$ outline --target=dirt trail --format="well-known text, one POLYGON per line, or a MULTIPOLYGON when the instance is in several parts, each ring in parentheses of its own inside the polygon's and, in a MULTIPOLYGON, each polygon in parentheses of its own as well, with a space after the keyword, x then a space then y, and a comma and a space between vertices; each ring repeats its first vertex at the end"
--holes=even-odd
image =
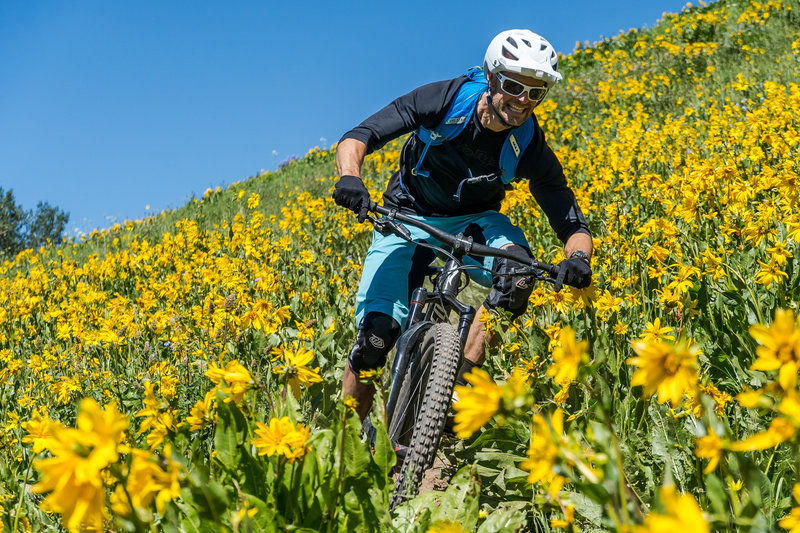
POLYGON ((441 460, 438 455, 437 455, 432 466, 426 472, 421 482, 419 492, 419 494, 435 490, 438 491, 444 491, 449 485, 449 475, 447 472, 448 465, 441 460))

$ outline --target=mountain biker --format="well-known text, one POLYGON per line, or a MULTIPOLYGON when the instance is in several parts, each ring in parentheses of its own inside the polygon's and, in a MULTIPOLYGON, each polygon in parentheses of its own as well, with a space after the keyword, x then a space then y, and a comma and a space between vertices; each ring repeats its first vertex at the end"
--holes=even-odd
MULTIPOLYGON (((419 128, 435 129, 443 120, 467 76, 424 85, 400 97, 345 134, 339 142, 336 157, 339 178, 332 195, 338 205, 354 210, 362 221, 372 200, 359 175, 365 156, 395 138, 416 130, 403 145, 398 170, 390 179, 383 197, 384 205, 424 219, 428 224, 455 224, 475 239, 494 247, 513 248, 525 256, 532 257, 524 233, 499 211, 507 186, 501 176, 500 153, 508 137, 527 121, 532 120, 533 136, 525 148, 514 147, 518 158, 514 179, 528 181, 529 188, 563 245, 566 259, 560 263, 556 291, 564 284, 580 288, 590 285, 592 240, 588 225, 565 178, 561 165, 546 141, 533 110, 560 79, 556 52, 546 39, 528 30, 507 30, 494 37, 485 54, 483 70, 488 86, 475 103, 465 128, 451 140, 428 147, 420 137, 419 128)), ((365 262, 356 303, 357 336, 345 367, 343 393, 356 399, 362 420, 370 409, 375 388, 358 380, 359 371, 377 369, 385 364, 387 355, 401 333, 401 326, 408 311, 409 290, 419 284, 432 257, 424 248, 375 233, 365 262)), ((458 374, 463 385, 463 374, 485 361, 484 350, 491 338, 479 318, 484 310, 505 309, 515 318, 524 313, 533 285, 524 277, 494 277, 491 289, 472 325, 464 348, 464 362, 458 374)), ((513 261, 494 259, 493 270, 503 272, 523 265, 513 261)))

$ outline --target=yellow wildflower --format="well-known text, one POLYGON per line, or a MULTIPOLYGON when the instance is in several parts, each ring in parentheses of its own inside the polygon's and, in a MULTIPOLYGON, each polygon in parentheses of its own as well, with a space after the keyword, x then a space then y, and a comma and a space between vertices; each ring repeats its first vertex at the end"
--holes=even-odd
POLYGON ((287 417, 272 418, 268 426, 260 422, 256 423, 257 427, 255 431, 257 438, 253 439, 252 443, 258 450, 259 455, 273 456, 277 454, 285 457, 291 462, 307 453, 310 449, 306 444, 310 435, 309 428, 299 424, 295 427, 294 423, 287 417))
POLYGON ((755 279, 756 283, 764 285, 766 289, 770 289, 771 285, 775 282, 778 286, 782 283, 784 278, 788 278, 788 274, 779 268, 779 267, 773 258, 769 263, 765 263, 759 260, 757 260, 762 269, 756 274, 755 279))
POLYGON ((751 451, 768 449, 788 440, 795 434, 795 428, 791 422, 783 418, 778 417, 772 420, 770 426, 766 431, 758 433, 740 442, 731 443, 730 448, 733 451, 751 451))
POLYGON ((218 385, 219 390, 224 393, 232 395, 224 400, 226 402, 234 401, 237 405, 240 404, 246 392, 253 385, 253 380, 248 370, 236 360, 232 360, 224 368, 218 367, 212 363, 204 375, 208 377, 213 382, 218 385), (221 386, 223 383, 228 386, 221 386))
POLYGON ((426 531, 426 533, 466 533, 459 523, 456 523, 447 520, 443 521, 437 521, 431 524, 426 531))
POLYGON ((560 332, 558 345, 554 347, 551 355, 554 361, 547 371, 547 375, 553 378, 554 382, 563 386, 567 385, 577 378, 579 366, 586 358, 586 351, 588 347, 588 341, 583 341, 577 342, 575 335, 575 331, 569 327, 565 327, 560 332))
POLYGON ((660 493, 661 501, 666 514, 651 512, 645 517, 644 525, 635 527, 636 533, 673 533, 678 531, 682 533, 709 533, 709 528, 700 508, 696 501, 691 495, 677 494, 675 488, 670 486, 661 488, 660 493))
POLYGON ((709 429, 709 433, 705 436, 695 439, 695 455, 701 458, 709 459, 709 463, 703 471, 704 474, 709 474, 715 469, 722 456, 723 445, 722 441, 712 429, 709 429))
MULTIPOLYGON (((550 494, 557 494, 566 481, 566 478, 556 474, 554 468, 559 456, 559 449, 552 438, 550 425, 542 415, 538 414, 534 416, 530 445, 527 454, 527 459, 521 462, 519 467, 529 472, 527 480, 530 484, 539 482, 550 486, 550 494)), ((552 433, 559 437, 563 434, 563 413, 562 409, 557 409, 551 417, 552 433)))
POLYGON ((311 368, 307 366, 312 360, 314 356, 313 352, 295 342, 292 349, 286 349, 276 348, 272 353, 276 353, 276 357, 282 360, 284 363, 273 368, 273 373, 285 375, 288 379, 289 384, 296 398, 300 398, 300 385, 308 387, 316 383, 322 382, 322 378, 319 373, 319 367, 311 368))
POLYGON ((633 344, 633 348, 638 356, 627 360, 627 364, 639 366, 631 379, 631 384, 643 386, 645 397, 657 393, 659 403, 670 401, 673 407, 677 406, 686 392, 695 392, 697 385, 697 377, 696 366, 699 349, 682 340, 676 345, 667 344, 660 341, 645 342, 636 340, 633 344))
MULTIPOLYGON (((793 507, 790 513, 781 519, 778 524, 781 528, 790 530, 790 533, 800 533, 800 507, 793 507)), ((794 498, 796 502, 800 503, 800 483, 794 485, 792 492, 794 498)))
POLYGON ((22 440, 23 443, 33 443, 32 449, 34 453, 39 453, 45 449, 50 447, 56 431, 63 428, 60 422, 51 420, 46 412, 43 416, 38 409, 34 411, 31 421, 23 422, 21 425, 27 434, 22 440))
POLYGON ((119 484, 110 499, 113 511, 122 516, 128 516, 131 512, 128 496, 134 507, 140 509, 147 509, 155 499, 157 511, 163 514, 166 503, 180 496, 180 485, 179 481, 180 465, 171 460, 171 445, 166 445, 164 451, 164 456, 167 466, 166 470, 162 469, 153 455, 146 451, 136 449, 132 450, 131 466, 124 487, 119 484))
POLYGON ((457 385, 453 390, 458 399, 454 405, 456 413, 454 417, 454 430, 458 438, 468 438, 485 424, 497 413, 503 393, 503 388, 495 384, 487 372, 476 366, 468 373, 464 375, 465 380, 473 387, 457 385))
POLYGON ((653 322, 647 322, 645 329, 640 337, 643 342, 653 342, 661 339, 668 340, 675 340, 675 336, 669 334, 675 330, 668 326, 661 326, 661 322, 659 317, 656 317, 653 322))
POLYGON ((713 383, 709 383, 707 386, 699 385, 699 389, 713 399, 715 403, 715 413, 719 416, 723 416, 725 413, 725 405, 733 400, 730 394, 720 391, 713 383))
POLYGON ((775 313, 775 319, 769 327, 760 324, 756 324, 750 327, 750 333, 761 345, 756 349, 757 360, 750 366, 751 370, 778 371, 778 381, 783 389, 788 391, 797 387, 800 364, 800 316, 795 320, 794 313, 790 310, 778 309, 775 313))
POLYGON ((84 527, 103 529, 105 503, 105 491, 102 472, 109 464, 117 461, 120 448, 119 444, 127 425, 127 418, 120 413, 114 404, 109 404, 104 411, 93 399, 85 399, 81 402, 75 428, 58 427, 48 444, 52 457, 35 461, 34 466, 42 475, 40 482, 33 487, 32 491, 38 493, 50 492, 41 506, 45 511, 61 514, 68 529, 74 530, 84 527))
POLYGON ((575 511, 574 506, 569 505, 564 508, 565 517, 563 520, 557 519, 551 519, 551 527, 557 529, 567 529, 571 527, 574 523, 574 519, 575 511))
POLYGON ((353 396, 349 395, 347 395, 343 402, 346 407, 355 413, 358 406, 358 402, 357 401, 353 396))
POLYGON ((211 421, 211 413, 214 403, 217 390, 213 389, 206 393, 203 399, 196 402, 195 406, 191 409, 190 414, 186 419, 190 426, 190 431, 195 431, 201 429, 207 423, 211 421))

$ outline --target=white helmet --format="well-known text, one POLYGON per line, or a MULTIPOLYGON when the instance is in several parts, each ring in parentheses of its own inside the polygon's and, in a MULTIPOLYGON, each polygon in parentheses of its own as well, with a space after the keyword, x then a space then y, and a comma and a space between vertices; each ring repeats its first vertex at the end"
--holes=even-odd
POLYGON ((485 55, 484 68, 487 72, 495 73, 501 71, 517 73, 547 82, 548 86, 562 80, 562 76, 558 71, 558 56, 552 45, 545 39, 539 35, 528 30, 508 30, 500 33, 491 41, 485 55))

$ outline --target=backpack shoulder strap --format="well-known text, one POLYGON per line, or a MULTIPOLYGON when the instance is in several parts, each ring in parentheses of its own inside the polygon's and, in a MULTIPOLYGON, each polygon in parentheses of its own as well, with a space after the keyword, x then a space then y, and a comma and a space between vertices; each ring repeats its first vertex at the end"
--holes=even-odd
POLYGON ((478 98, 486 91, 488 84, 480 67, 473 67, 467 73, 468 80, 460 87, 445 116, 439 125, 432 130, 422 127, 418 130, 421 139, 426 142, 429 137, 434 145, 440 144, 444 140, 449 140, 457 136, 465 127, 477 103, 478 98))
MULTIPOLYGON (((477 104, 479 97, 486 91, 488 84, 481 67, 472 67, 467 73, 468 80, 460 87, 447 112, 441 123, 433 131, 421 126, 415 133, 421 141, 425 143, 425 147, 416 165, 412 170, 413 174, 428 177, 430 173, 421 169, 421 165, 430 146, 440 145, 444 141, 453 139, 464 130, 477 104)), ((500 167, 502 171, 502 181, 507 184, 514 180, 519 159, 533 138, 535 130, 535 120, 531 117, 520 126, 511 130, 505 140, 500 155, 500 167)))
POLYGON ((446 114, 438 126, 431 130, 420 126, 415 133, 420 140, 425 143, 425 147, 416 165, 412 170, 413 174, 427 177, 429 173, 420 169, 423 160, 430 146, 440 145, 443 141, 453 139, 464 130, 477 104, 479 98, 486 90, 488 86, 481 67, 474 67, 467 72, 468 80, 461 85, 446 114))
POLYGON ((516 176, 516 169, 519 162, 519 159, 533 138, 535 130, 535 125, 533 117, 529 117, 522 125, 512 130, 508 135, 501 150, 500 159, 500 167, 502 171, 502 181, 507 184, 511 182, 516 176))

